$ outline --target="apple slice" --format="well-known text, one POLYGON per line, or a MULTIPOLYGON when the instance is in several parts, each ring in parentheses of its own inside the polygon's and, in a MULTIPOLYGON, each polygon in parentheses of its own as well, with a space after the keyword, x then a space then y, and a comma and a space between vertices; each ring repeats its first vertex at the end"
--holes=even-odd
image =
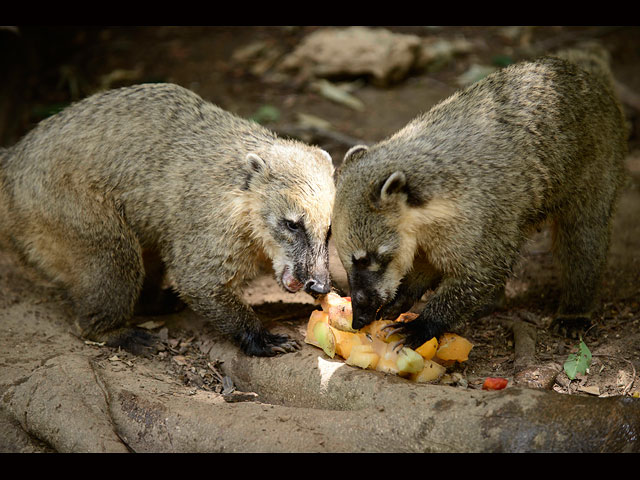
POLYGON ((336 342, 335 337, 330 326, 326 323, 322 322, 317 322, 313 328, 313 335, 317 342, 319 347, 331 358, 335 357, 336 349, 336 342))
POLYGON ((400 373, 406 373, 410 374, 417 373, 423 370, 424 366, 424 358, 414 350, 407 347, 403 347, 398 354, 396 362, 400 373))
POLYGON ((352 332, 356 331, 352 326, 352 305, 350 297, 342 297, 333 292, 331 292, 321 297, 320 302, 321 307, 329 316, 329 324, 333 327, 343 331, 352 332))
POLYGON ((306 335, 304 341, 309 344, 316 346, 320 346, 315 336, 314 331, 315 326, 318 322, 323 323, 328 323, 328 314, 325 312, 317 310, 314 310, 311 314, 310 318, 307 324, 306 335))

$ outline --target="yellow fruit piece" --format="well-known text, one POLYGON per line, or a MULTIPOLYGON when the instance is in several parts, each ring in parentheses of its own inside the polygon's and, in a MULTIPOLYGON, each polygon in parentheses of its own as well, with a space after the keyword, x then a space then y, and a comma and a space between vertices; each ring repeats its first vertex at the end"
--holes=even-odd
POLYGON ((437 380, 446 372, 446 368, 431 360, 424 360, 424 365, 423 369, 419 372, 411 374, 409 377, 410 380, 418 383, 431 382, 437 380))
POLYGON ((331 327, 333 333, 336 340, 336 353, 343 358, 347 358, 350 356, 352 348, 355 346, 361 345, 362 341, 359 334, 343 331, 336 328, 331 327))
POLYGON ((431 360, 436 353, 438 346, 438 341, 434 336, 432 339, 426 342, 415 350, 418 353, 426 360, 431 360))
POLYGON ((468 355, 473 346, 468 340, 458 335, 451 333, 444 333, 440 340, 439 346, 436 352, 436 357, 442 360, 447 361, 454 360, 460 362, 466 361, 468 359, 468 355))
POLYGON ((331 358, 335 357, 336 349, 336 342, 335 337, 331 328, 328 323, 321 322, 317 322, 313 328, 313 335, 317 342, 319 347, 331 358))
POLYGON ((399 373, 409 373, 407 374, 417 373, 423 370, 424 366, 424 358, 414 350, 407 347, 402 347, 398 354, 396 362, 399 373))
MULTIPOLYGON (((387 348, 385 352, 380 356, 375 369, 376 370, 384 373, 398 375, 399 371, 397 363, 398 354, 391 349, 393 348, 387 348)), ((386 344, 389 346, 392 344, 386 344)))
POLYGON ((369 368, 374 370, 378 362, 379 357, 373 350, 372 346, 369 344, 362 344, 358 345, 354 345, 351 349, 350 354, 346 360, 347 364, 365 369, 369 368))

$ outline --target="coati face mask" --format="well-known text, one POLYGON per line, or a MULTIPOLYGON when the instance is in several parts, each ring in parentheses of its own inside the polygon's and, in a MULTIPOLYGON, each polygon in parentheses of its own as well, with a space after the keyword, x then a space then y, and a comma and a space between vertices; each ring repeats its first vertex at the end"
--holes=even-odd
POLYGON ((331 156, 319 149, 306 150, 292 146, 277 146, 264 159, 256 154, 248 154, 247 160, 256 177, 250 187, 256 190, 256 203, 260 205, 259 222, 263 225, 256 230, 264 233, 259 235, 267 255, 271 258, 276 280, 283 289, 292 293, 303 290, 314 296, 329 292, 330 285, 328 243, 330 231, 331 214, 335 193, 331 156))

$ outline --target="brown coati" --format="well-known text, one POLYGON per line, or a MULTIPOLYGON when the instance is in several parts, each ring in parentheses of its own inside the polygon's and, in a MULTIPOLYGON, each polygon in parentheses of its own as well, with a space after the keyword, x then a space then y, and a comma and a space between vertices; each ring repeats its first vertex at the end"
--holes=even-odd
POLYGON ((42 121, 15 145, 2 151, 0 161, 0 227, 3 240, 45 275, 65 287, 77 313, 76 324, 82 337, 132 349, 145 341, 138 330, 126 328, 145 277, 142 252, 151 251, 163 261, 168 277, 180 298, 196 312, 211 320, 217 329, 233 338, 248 355, 267 355, 294 350, 300 346, 289 337, 268 332, 241 296, 243 286, 254 276, 261 261, 270 258, 278 283, 289 292, 304 289, 313 296, 329 291, 328 236, 335 189, 331 157, 324 150, 291 140, 281 139, 266 128, 222 110, 188 90, 173 84, 144 84, 95 94, 42 121))
POLYGON ((414 348, 450 329, 485 308, 503 287, 531 230, 549 218, 555 222, 554 255, 561 263, 563 290, 553 327, 573 336, 588 324, 608 252, 612 213, 624 177, 623 161, 626 153, 626 128, 623 113, 613 91, 603 62, 595 61, 586 65, 593 73, 559 57, 548 57, 535 61, 518 63, 494 73, 466 89, 452 95, 390 137, 370 147, 357 146, 348 151, 338 173, 332 230, 338 254, 348 274, 354 313, 353 326, 358 329, 378 317, 395 318, 398 313, 408 310, 429 288, 434 290, 416 321, 396 325, 389 331, 407 334, 405 344, 414 348))

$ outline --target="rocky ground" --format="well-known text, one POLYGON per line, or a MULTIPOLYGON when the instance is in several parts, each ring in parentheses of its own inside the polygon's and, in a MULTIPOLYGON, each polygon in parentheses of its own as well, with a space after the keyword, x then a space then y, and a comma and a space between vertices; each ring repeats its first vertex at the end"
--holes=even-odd
MULTIPOLYGON (((502 65, 586 40, 599 40, 611 53, 612 65, 631 127, 627 164, 630 175, 617 211, 610 256, 594 327, 583 337, 594 358, 588 371, 569 381, 562 366, 578 344, 546 331, 557 300, 557 272, 549 250, 549 233, 545 228, 531 239, 507 287, 507 305, 458 330, 475 345, 467 362, 454 367, 438 385, 414 385, 402 379, 357 369, 329 359, 309 344, 297 353, 269 359, 247 358, 216 335, 188 309, 171 316, 135 318, 162 338, 162 348, 145 358, 84 342, 72 335, 60 292, 17 265, 10 253, 0 255, 0 451, 435 451, 638 451, 640 340, 640 158, 638 121, 640 82, 639 28, 578 27, 390 28, 374 42, 375 53, 346 60, 312 44, 310 34, 327 30, 320 27, 184 28, 152 27, 81 30, 0 32, 21 54, 3 88, 4 107, 0 120, 3 146, 8 146, 46 114, 96 90, 145 81, 173 81, 194 90, 207 99, 242 116, 251 117, 282 134, 318 144, 331 153, 337 165, 351 144, 377 142, 458 88, 502 65), (488 375, 508 378, 508 388, 499 392, 482 392, 481 384, 488 375), (54 39, 65 48, 53 49, 54 39)), ((286 330, 301 340, 313 302, 307 295, 282 293, 267 272, 250 285, 245 297, 274 329, 286 330)), ((337 288, 349 288, 333 251, 331 266, 337 288)), ((355 40, 366 53, 370 31, 361 31, 355 40)))

